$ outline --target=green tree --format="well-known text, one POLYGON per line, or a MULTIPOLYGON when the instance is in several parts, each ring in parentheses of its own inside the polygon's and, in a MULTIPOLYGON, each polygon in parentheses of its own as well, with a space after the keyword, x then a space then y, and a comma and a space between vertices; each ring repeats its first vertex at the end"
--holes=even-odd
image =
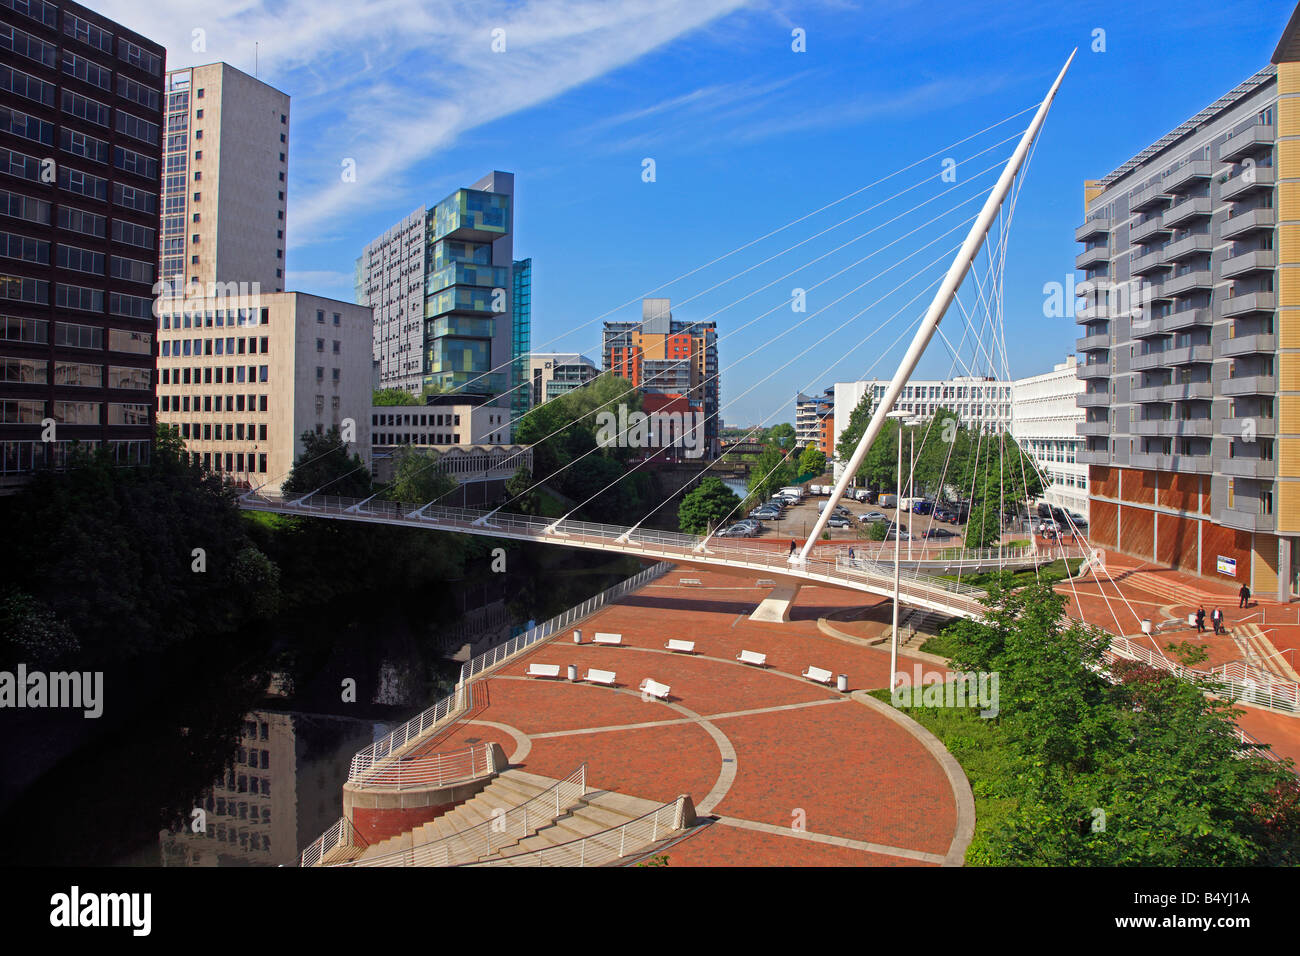
POLYGON ((541 514, 540 502, 536 490, 532 488, 532 475, 526 466, 520 465, 512 476, 505 481, 504 488, 509 510, 520 514, 531 515, 541 514))
POLYGON ((782 451, 786 451, 794 447, 796 433, 793 425, 786 423, 780 423, 769 430, 766 440, 777 445, 782 451))
POLYGON ((420 399, 405 389, 397 388, 384 388, 373 390, 372 403, 376 406, 408 406, 420 404, 420 399))
POLYGON ((799 459, 798 470, 801 475, 811 474, 815 476, 820 476, 826 471, 827 463, 825 454, 814 445, 810 444, 803 449, 799 459))
POLYGON ((393 476, 384 493, 385 498, 397 501, 426 504, 443 498, 458 488, 457 482, 438 467, 439 455, 436 451, 401 446, 393 454, 393 476))
POLYGON ((965 534, 965 547, 973 549, 996 547, 1001 540, 1002 518, 996 500, 981 496, 971 508, 965 534))
POLYGON ((789 484, 796 477, 795 466, 778 446, 771 444, 764 446, 763 450, 750 468, 748 484, 751 499, 764 500, 778 489, 789 484))
POLYGON ((706 477, 684 497, 678 511, 679 528, 682 533, 704 535, 716 528, 740 507, 741 499, 717 477, 706 477))
POLYGON ((371 474, 358 454, 349 455, 337 426, 333 426, 321 435, 307 430, 299 437, 305 449, 298 455, 288 477, 282 485, 282 495, 286 498, 308 494, 320 489, 323 494, 346 497, 368 497, 372 492, 371 474))

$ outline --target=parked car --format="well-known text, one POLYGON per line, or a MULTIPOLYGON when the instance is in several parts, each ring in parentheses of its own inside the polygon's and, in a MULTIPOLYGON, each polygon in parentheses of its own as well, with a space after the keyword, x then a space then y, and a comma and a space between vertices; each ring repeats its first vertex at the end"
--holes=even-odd
POLYGON ((834 514, 827 522, 828 526, 834 528, 846 528, 851 527, 851 523, 849 519, 839 514, 834 514))
POLYGON ((862 515, 860 520, 864 522, 879 522, 888 520, 887 516, 883 513, 879 511, 871 511, 862 515))
POLYGON ((758 534, 757 530, 749 526, 738 524, 734 524, 721 530, 716 533, 716 537, 754 537, 758 534))
POLYGON ((1068 512, 1069 516, 1076 527, 1083 529, 1088 527, 1088 522, 1087 518, 1080 514, 1073 512, 1068 512))
POLYGON ((956 537, 955 533, 945 528, 931 528, 923 533, 922 537, 926 539, 946 539, 956 537))
POLYGON ((867 490, 865 500, 869 504, 877 504, 879 495, 875 490, 867 490))
POLYGON ((936 508, 933 513, 934 520, 950 523, 955 523, 956 514, 944 508, 936 508))
POLYGON ((896 506, 897 502, 897 496, 894 494, 889 494, 880 494, 876 503, 882 507, 888 507, 892 508, 896 506))
POLYGON ((905 530, 892 528, 887 531, 885 541, 906 541, 911 540, 911 535, 905 530))
POLYGON ((933 512, 934 506, 932 502, 924 499, 914 501, 911 509, 912 513, 918 515, 928 515, 933 512))

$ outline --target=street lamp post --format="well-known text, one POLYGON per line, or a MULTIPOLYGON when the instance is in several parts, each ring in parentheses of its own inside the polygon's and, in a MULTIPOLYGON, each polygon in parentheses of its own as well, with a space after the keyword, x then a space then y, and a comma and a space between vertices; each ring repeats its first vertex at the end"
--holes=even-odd
MULTIPOLYGON (((889 687, 892 694, 896 682, 897 666, 900 590, 901 528, 897 520, 901 506, 902 493, 901 470, 901 428, 910 417, 910 413, 902 411, 890 411, 887 416, 898 421, 899 425, 896 479, 896 493, 894 527, 895 532, 894 593, 892 613, 892 626, 889 687)), ((909 559, 910 557, 910 509, 909 511, 909 559)))

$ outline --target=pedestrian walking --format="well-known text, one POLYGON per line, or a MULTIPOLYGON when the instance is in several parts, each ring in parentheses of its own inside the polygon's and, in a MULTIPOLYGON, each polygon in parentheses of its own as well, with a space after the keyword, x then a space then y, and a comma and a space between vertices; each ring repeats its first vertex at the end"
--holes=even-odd
POLYGON ((1198 633, 1203 633, 1205 629, 1205 622, 1206 612, 1203 607, 1199 607, 1195 614, 1196 626, 1198 633))
POLYGON ((1223 634, 1223 613, 1220 607, 1216 607, 1212 614, 1212 621, 1214 628, 1214 634, 1223 634))
POLYGON ((796 549, 796 543, 794 539, 791 539, 789 547, 789 554, 793 555, 796 549))
POLYGON ((1249 605, 1249 601, 1251 594, 1249 587, 1245 584, 1243 584, 1239 592, 1240 599, 1239 606, 1241 608, 1247 608, 1249 605))
POLYGON ((848 556, 851 561, 854 559, 855 555, 853 547, 850 546, 848 550, 848 556))

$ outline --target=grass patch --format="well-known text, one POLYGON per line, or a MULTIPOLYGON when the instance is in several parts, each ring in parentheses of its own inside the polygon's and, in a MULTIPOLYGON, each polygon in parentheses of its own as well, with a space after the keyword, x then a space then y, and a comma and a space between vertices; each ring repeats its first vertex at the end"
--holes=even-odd
MULTIPOLYGON (((976 820, 974 837, 967 853, 967 865, 977 865, 988 837, 998 830, 1007 816, 1017 808, 1019 800, 1009 792, 1016 781, 1015 756, 997 720, 980 718, 976 708, 898 707, 900 711, 915 720, 938 738, 958 762, 967 776, 975 799, 976 820)), ((869 692, 887 705, 890 701, 889 690, 881 689, 869 692)))
POLYGON ((958 642, 946 633, 942 633, 929 638, 920 645, 919 650, 923 652, 947 658, 951 658, 957 650, 958 642))
POLYGON ((1065 560, 1059 559, 1037 569, 1029 568, 1008 572, 984 572, 972 574, 940 576, 945 580, 956 581, 978 588, 985 588, 998 579, 1000 573, 1009 575, 1010 587, 1016 588, 1039 582, 1051 584, 1064 580, 1068 576, 1076 574, 1083 561, 1081 557, 1065 560))

